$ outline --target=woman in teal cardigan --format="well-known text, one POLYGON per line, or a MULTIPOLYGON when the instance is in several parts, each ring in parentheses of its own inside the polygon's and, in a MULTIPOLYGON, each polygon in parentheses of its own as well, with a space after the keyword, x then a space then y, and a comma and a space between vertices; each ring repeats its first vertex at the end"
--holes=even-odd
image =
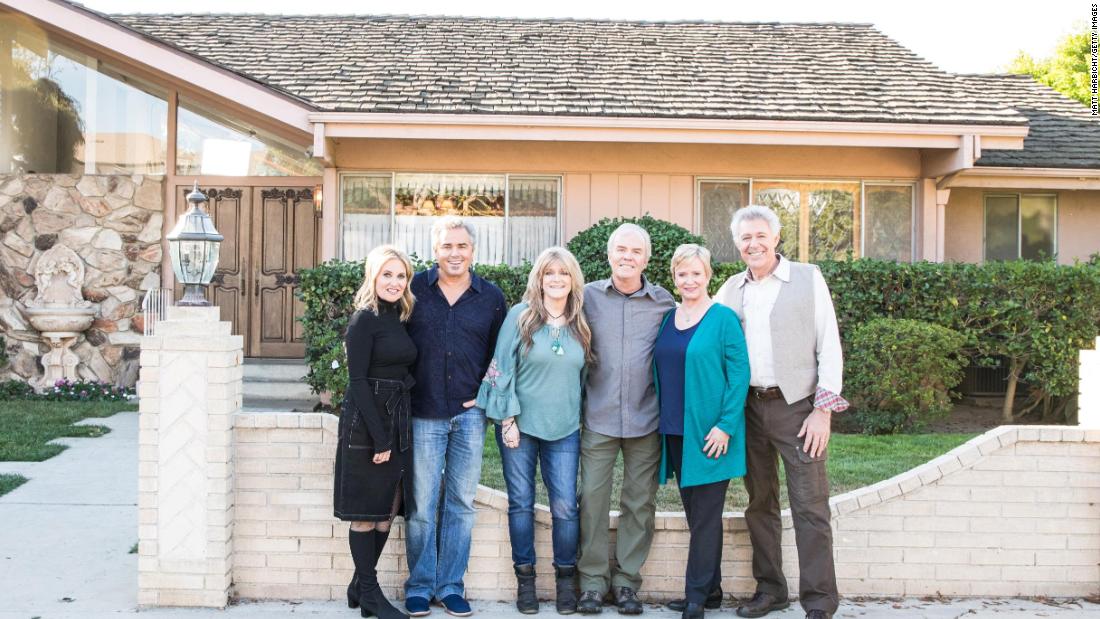
POLYGON ((750 375, 746 343, 740 323, 734 311, 711 300, 706 290, 712 274, 708 249, 688 243, 677 248, 670 267, 681 304, 666 315, 654 347, 654 371, 660 405, 659 431, 663 434, 661 474, 662 484, 675 474, 688 521, 690 536, 685 582, 685 599, 671 602, 668 608, 682 612, 683 619, 701 619, 705 608, 719 608, 721 601, 722 512, 730 479, 743 476, 746 470, 744 408, 750 375))

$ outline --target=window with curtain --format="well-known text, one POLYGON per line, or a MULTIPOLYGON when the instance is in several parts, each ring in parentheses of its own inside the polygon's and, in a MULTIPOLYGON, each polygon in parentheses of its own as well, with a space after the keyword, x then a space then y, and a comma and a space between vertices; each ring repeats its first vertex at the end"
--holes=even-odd
POLYGON ((1056 235, 1057 199, 1053 194, 991 194, 984 197, 984 260, 1012 260, 1016 259, 1039 260, 1056 258, 1056 235))
POLYGON ((865 204, 863 234, 864 245, 863 250, 864 257, 903 262, 911 262, 913 257, 913 233, 914 186, 910 185, 879 185, 867 183, 864 190, 865 204))
POLYGON ((16 20, 10 13, 0 13, 0 124, 0 164, 3 172, 86 174, 164 174, 166 170, 167 142, 167 94, 160 89, 92 56, 72 49, 45 32, 27 26, 28 21, 16 20))
POLYGON ((740 256, 730 230, 730 224, 734 213, 749 202, 749 185, 748 181, 700 180, 697 188, 699 199, 699 230, 712 254, 713 260, 717 262, 731 262, 739 260, 740 256))
POLYGON ((177 131, 177 175, 249 176, 320 176, 323 166, 306 154, 307 146, 294 144, 263 130, 251 127, 244 122, 214 111, 207 106, 181 97, 178 108, 177 131))
POLYGON ((753 181, 754 202, 772 208, 779 216, 782 228, 778 251, 790 259, 809 262, 845 259, 849 254, 860 257, 859 237, 860 203, 860 184, 855 182, 805 181, 753 181))
POLYGON ((393 243, 422 259, 432 259, 431 226, 443 215, 456 215, 464 218, 475 230, 476 262, 488 264, 510 263, 515 264, 534 259, 545 248, 560 243, 560 206, 561 182, 559 177, 494 174, 483 175, 418 173, 391 174, 346 174, 341 177, 342 193, 342 256, 349 260, 361 259, 375 246, 382 243, 393 243))

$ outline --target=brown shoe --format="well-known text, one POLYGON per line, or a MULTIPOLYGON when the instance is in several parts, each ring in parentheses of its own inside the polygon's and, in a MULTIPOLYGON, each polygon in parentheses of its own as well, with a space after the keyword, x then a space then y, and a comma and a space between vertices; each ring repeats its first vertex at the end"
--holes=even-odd
POLYGON ((780 599, 770 594, 758 591, 751 600, 738 607, 736 613, 739 617, 752 618, 762 617, 775 610, 781 610, 789 607, 789 602, 786 598, 780 599))

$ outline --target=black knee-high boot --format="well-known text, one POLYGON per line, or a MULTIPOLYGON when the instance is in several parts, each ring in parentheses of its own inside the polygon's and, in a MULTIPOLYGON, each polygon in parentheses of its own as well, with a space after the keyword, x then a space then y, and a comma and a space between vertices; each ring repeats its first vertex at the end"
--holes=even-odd
POLYGON ((374 531, 375 535, 375 546, 376 564, 382 554, 389 537, 390 533, 389 529, 383 531, 376 528, 374 531))
POLYGON ((362 617, 376 616, 380 619, 407 619, 406 615, 393 606, 385 597, 379 585, 376 567, 381 548, 374 530, 365 532, 350 531, 349 542, 359 581, 359 600, 362 617))

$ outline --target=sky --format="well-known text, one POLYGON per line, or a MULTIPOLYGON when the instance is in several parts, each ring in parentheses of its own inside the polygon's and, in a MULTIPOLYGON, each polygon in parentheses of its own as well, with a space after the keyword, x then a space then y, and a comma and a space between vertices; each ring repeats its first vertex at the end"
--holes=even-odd
POLYGON ((962 73, 1002 71, 1021 49, 1038 58, 1051 55, 1060 38, 1077 25, 1087 23, 1094 0, 1001 0, 922 0, 905 2, 894 0, 710 0, 673 0, 664 2, 569 0, 522 2, 513 0, 245 0, 81 0, 86 7, 105 13, 142 12, 164 12, 382 14, 595 18, 606 19, 820 22, 849 22, 872 23, 889 36, 945 70, 962 73))

